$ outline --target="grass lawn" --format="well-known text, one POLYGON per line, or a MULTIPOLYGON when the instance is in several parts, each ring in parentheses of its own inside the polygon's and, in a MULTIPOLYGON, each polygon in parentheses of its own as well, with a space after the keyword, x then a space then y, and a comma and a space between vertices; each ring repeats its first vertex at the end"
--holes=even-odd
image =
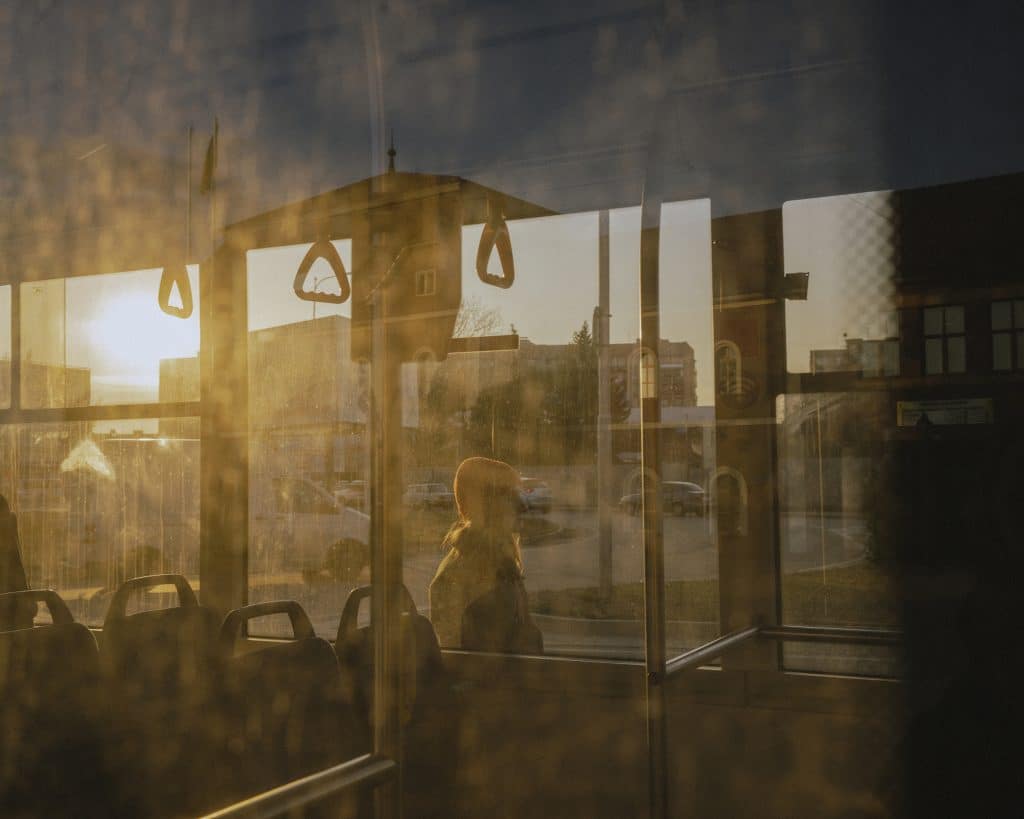
MULTIPOLYGON (((900 597, 890 577, 868 562, 826 571, 827 585, 823 585, 820 571, 791 574, 783 576, 784 621, 789 623, 897 627, 900 597)), ((530 593, 531 609, 536 613, 590 619, 641 619, 643 615, 643 590, 641 582, 613 586, 611 597, 603 600, 597 587, 542 591, 530 593)), ((666 584, 666 615, 671 620, 715 621, 719 615, 718 580, 673 581, 666 584)))

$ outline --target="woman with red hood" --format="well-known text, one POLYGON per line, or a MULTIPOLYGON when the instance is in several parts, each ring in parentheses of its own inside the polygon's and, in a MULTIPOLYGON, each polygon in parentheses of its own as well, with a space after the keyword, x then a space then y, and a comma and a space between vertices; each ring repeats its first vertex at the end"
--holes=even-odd
POLYGON ((447 551, 430 586, 430 616, 441 646, 476 650, 539 653, 543 648, 542 637, 529 615, 517 526, 520 505, 519 476, 512 467, 501 461, 480 457, 463 460, 456 473, 453 489, 459 517, 443 541, 447 551))

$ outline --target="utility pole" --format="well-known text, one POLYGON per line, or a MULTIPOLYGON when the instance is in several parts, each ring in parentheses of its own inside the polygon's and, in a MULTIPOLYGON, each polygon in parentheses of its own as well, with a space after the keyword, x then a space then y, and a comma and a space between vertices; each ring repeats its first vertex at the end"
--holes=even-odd
POLYGON ((598 359, 597 463, 597 496, 599 527, 599 584, 601 599, 606 602, 610 600, 613 588, 611 494, 612 484, 609 350, 610 334, 610 314, 609 310, 610 290, 609 212, 603 209, 599 214, 599 302, 594 314, 593 323, 598 359))

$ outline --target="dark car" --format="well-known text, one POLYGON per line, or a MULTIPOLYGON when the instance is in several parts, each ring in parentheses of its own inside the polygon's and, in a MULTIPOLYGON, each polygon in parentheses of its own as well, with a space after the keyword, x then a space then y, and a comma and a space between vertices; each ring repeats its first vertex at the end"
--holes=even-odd
MULTIPOLYGON (((665 512, 678 515, 686 515, 693 514, 699 516, 704 515, 704 490, 698 485, 692 482, 676 481, 664 481, 661 485, 663 507, 665 512)), ((619 502, 620 509, 634 515, 638 515, 641 510, 641 495, 638 491, 622 497, 619 502)))

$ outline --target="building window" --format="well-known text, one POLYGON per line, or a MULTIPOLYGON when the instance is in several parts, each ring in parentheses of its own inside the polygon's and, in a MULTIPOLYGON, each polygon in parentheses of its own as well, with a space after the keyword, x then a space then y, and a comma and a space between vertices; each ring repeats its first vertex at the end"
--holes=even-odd
POLYGON ((685 406, 685 385, 682 367, 678 366, 661 366, 661 382, 662 406, 685 406))
POLYGON ((649 351, 644 350, 641 355, 641 376, 640 380, 641 388, 641 399, 657 398, 658 388, 656 373, 656 357, 649 351))
POLYGON ((434 269, 424 269, 416 271, 415 276, 415 291, 417 296, 425 296, 434 295, 436 291, 436 274, 434 269))
POLYGON ((991 307, 993 370, 1003 370, 1024 369, 1024 300, 992 302, 991 307))
POLYGON ((966 372, 966 351, 964 309, 962 305, 925 308, 924 313, 925 357, 925 374, 960 373, 966 372))

